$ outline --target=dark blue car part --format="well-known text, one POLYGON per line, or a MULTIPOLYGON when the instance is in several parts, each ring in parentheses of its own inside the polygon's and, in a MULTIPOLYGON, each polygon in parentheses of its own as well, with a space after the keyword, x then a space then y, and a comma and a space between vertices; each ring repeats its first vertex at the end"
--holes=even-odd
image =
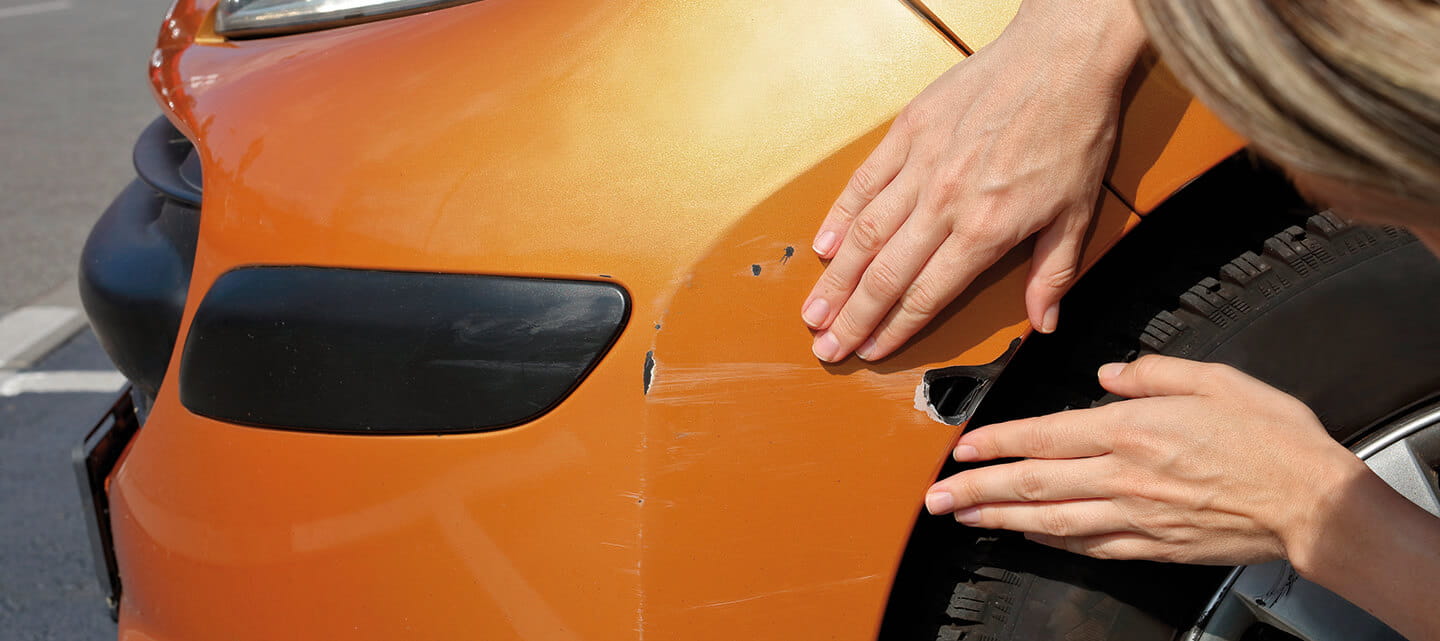
POLYGON ((91 231, 80 260, 79 285, 83 303, 99 341, 116 366, 146 397, 155 397, 169 363, 180 324, 191 275, 199 227, 200 176, 193 146, 162 117, 146 128, 135 145, 134 160, 140 179, 132 182, 112 203, 91 231))
POLYGON ((201 206, 202 178, 198 156, 193 145, 163 115, 150 123, 142 133, 134 146, 132 156, 133 164, 140 179, 168 198, 195 207, 201 206))
POLYGON ((335 433, 388 434, 476 432, 509 427, 535 419, 560 403, 609 349, 627 320, 630 305, 625 290, 614 283, 510 277, 288 266, 246 267, 223 274, 208 291, 194 316, 183 352, 180 374, 180 398, 186 409, 207 417, 254 426, 335 433))

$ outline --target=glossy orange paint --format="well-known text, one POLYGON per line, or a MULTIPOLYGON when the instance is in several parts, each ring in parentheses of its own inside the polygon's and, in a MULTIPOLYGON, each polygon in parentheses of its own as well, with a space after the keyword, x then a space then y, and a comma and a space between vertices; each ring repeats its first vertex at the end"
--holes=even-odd
POLYGON ((1186 90, 1165 66, 1152 55, 1146 55, 1137 65, 1126 88, 1115 155, 1107 176, 1107 184, 1139 213, 1149 213, 1187 184, 1221 161, 1240 151, 1247 142, 1219 121, 1217 117, 1186 90))
MULTIPOLYGON (((633 296, 632 320, 612 350, 568 400, 537 421, 509 430, 474 435, 358 437, 283 432, 227 424, 190 414, 177 400, 178 348, 153 412, 111 480, 112 512, 122 581, 120 637, 128 641, 222 638, 285 639, 872 639, 923 493, 958 433, 911 406, 922 373, 931 367, 992 362, 1027 329, 1022 305, 1025 250, 1010 254, 911 346, 881 364, 819 365, 797 307, 822 268, 807 247, 831 200, 909 98, 960 57, 957 50, 899 1, 845 0, 815 11, 815 3, 495 0, 344 29, 227 43, 209 31, 214 0, 180 0, 163 26, 150 73, 157 98, 201 152, 206 179, 201 232, 181 342, 197 302, 220 273, 247 264, 294 264, 615 280, 633 296), (641 373, 650 352, 656 364, 647 390, 641 373)), ((1091 263, 1138 218, 1108 194, 1085 250, 1091 263)))
MULTIPOLYGON (((1115 154, 1106 182, 1116 194, 1142 214, 1150 212, 1190 181, 1243 148, 1245 141, 1226 127, 1205 107, 1196 100, 1153 55, 1146 54, 1138 64, 1126 89, 1115 154)), ((940 20, 967 49, 978 50, 998 37, 1018 10, 1021 0, 912 0, 940 20)))

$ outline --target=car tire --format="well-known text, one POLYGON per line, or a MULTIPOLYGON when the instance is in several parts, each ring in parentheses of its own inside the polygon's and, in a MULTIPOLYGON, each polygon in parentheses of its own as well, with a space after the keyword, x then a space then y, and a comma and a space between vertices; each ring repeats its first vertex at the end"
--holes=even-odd
MULTIPOLYGON (((1440 394, 1440 316, 1434 313, 1440 297, 1440 262, 1409 234, 1398 228, 1355 226, 1328 212, 1273 234, 1258 246, 1219 266, 1180 295, 1178 306, 1151 316, 1125 356, 1153 353, 1231 364, 1308 403, 1336 440, 1350 445, 1389 419, 1440 394)), ((902 566, 902 580, 923 572, 928 579, 898 581, 880 638, 952 641, 1168 641, 1192 626, 1231 568, 1090 559, 1030 543, 1018 534, 950 525, 919 528, 902 566)), ((1091 378, 1071 385, 1088 391, 1091 406, 1114 401, 1093 383, 1093 369, 1085 368, 1091 378)), ((941 477, 965 468, 951 464, 941 477)), ((1086 406, 1073 398, 1064 407, 1086 406)), ((983 422, 1014 418, 998 415, 983 422)))

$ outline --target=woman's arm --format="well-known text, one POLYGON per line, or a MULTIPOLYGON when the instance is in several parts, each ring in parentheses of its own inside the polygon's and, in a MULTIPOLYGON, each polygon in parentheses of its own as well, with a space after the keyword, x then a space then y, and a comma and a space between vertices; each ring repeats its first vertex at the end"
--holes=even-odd
POLYGON ((886 137, 853 176, 817 232, 813 246, 820 257, 833 259, 802 306, 804 321, 818 332, 813 349, 820 360, 835 362, 855 352, 864 359, 879 359, 894 351, 942 310, 982 271, 1030 235, 1037 239, 1026 299, 1029 318, 1039 331, 1054 331, 1060 298, 1075 279, 1081 242, 1089 224, 1115 138, 1121 91, 1146 38, 1129 0, 1026 0, 1002 36, 942 75, 899 114, 886 137))
POLYGON ((1361 464, 1335 471, 1341 476, 1335 493, 1325 505, 1329 513, 1319 513, 1308 528, 1292 536, 1290 562, 1302 576, 1325 587, 1376 616, 1412 641, 1440 641, 1440 523, 1439 519, 1410 502, 1361 464))

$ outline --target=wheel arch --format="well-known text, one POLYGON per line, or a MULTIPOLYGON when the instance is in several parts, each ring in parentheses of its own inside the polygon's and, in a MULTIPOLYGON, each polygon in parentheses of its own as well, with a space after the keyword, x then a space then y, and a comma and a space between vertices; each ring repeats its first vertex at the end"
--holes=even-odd
MULTIPOLYGON (((1312 408, 1334 438, 1344 443, 1363 436, 1370 427, 1433 398, 1440 381, 1433 321, 1424 320, 1425 301, 1440 291, 1440 267, 1415 239, 1398 228, 1357 226, 1305 203, 1280 172, 1240 155, 1224 162, 1166 202, 1102 257, 1065 298, 1059 332, 1030 338, 1005 367, 969 421, 970 427, 1095 405, 1110 399, 1095 380, 1094 370, 1103 363, 1133 358, 1144 348, 1173 356, 1228 363, 1296 397, 1312 408), (1371 401, 1359 411, 1349 412, 1348 393, 1371 401)), ((972 630, 971 625, 1000 626, 1006 618, 988 611, 1010 612, 1031 599, 1109 599, 1104 606, 1145 614, 1164 629, 1185 629, 1195 622, 1210 587, 1220 578, 1210 568, 1126 562, 1124 572, 1135 581, 1114 580, 1115 567, 1024 544, 1020 537, 967 529, 971 544, 957 543, 957 523, 922 516, 913 531, 895 580, 880 639, 910 638, 923 625, 934 635, 937 612, 958 625, 942 624, 940 638, 972 630), (1041 577, 1069 592, 1029 598, 1023 575, 1041 577), (1153 588, 1159 584, 1182 596, 1161 599, 1153 588), (1166 574, 1186 573, 1184 582, 1166 574)), ((942 479, 965 468, 952 463, 939 472, 942 479)))
MULTIPOLYGON (((1155 269, 1165 263, 1222 265, 1284 228, 1303 223, 1306 204, 1281 174, 1241 153, 1220 162, 1158 206, 1089 268, 1061 303, 1061 321, 1054 335, 1032 334, 992 376, 967 421, 970 427, 1088 406, 1103 393, 1093 373, 1103 363, 1135 357, 1137 340, 1156 313, 1173 308, 1178 297, 1209 273, 1155 269)), ((917 551, 933 548, 944 533, 928 515, 921 514, 908 539, 882 623, 880 640, 912 638, 920 612, 947 611, 946 598, 950 609, 964 609, 964 595, 938 594, 933 570, 917 551)), ((1005 582, 1004 570, 964 566, 947 571, 973 573, 982 581, 1005 582)), ((1045 571, 1048 557, 1034 559, 1034 571, 1045 571)), ((939 479, 959 471, 953 463, 940 470, 939 479)), ((1192 613, 1176 612, 1167 615, 1181 619, 1192 613)))

